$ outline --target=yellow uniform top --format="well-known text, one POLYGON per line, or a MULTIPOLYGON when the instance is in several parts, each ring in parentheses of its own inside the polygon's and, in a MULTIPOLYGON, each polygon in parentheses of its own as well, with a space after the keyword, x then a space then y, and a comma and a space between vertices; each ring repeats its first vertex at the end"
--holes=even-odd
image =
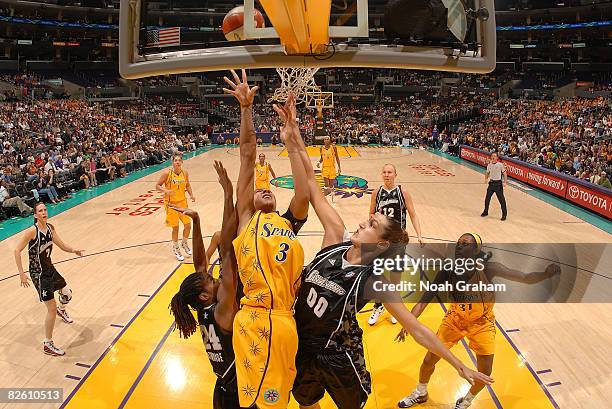
POLYGON ((303 249, 292 229, 290 222, 275 212, 267 213, 256 211, 247 225, 233 242, 237 261, 238 271, 243 287, 245 296, 241 299, 241 305, 277 310, 291 310, 295 300, 303 267, 304 257, 303 249))
POLYGON ((258 160, 255 165, 255 178, 256 182, 263 184, 263 183, 267 184, 269 180, 269 166, 267 162, 266 162, 262 166, 258 160))
POLYGON ((325 168, 334 168, 335 166, 335 148, 332 144, 329 149, 324 146, 321 149, 322 163, 322 167, 325 168))
MULTIPOLYGON (((484 317, 487 318, 493 317, 493 309, 495 302, 495 292, 473 290, 471 291, 462 291, 455 294, 451 294, 451 298, 454 302, 449 306, 449 312, 457 319, 467 324, 480 319, 484 317)), ((484 271, 476 271, 470 277, 464 276, 459 279, 467 284, 490 284, 490 281, 484 271)))
POLYGON ((186 196, 185 192, 186 190, 187 180, 184 170, 177 174, 171 169, 169 173, 168 177, 164 185, 168 189, 172 191, 167 200, 172 203, 181 202, 186 201, 186 196))

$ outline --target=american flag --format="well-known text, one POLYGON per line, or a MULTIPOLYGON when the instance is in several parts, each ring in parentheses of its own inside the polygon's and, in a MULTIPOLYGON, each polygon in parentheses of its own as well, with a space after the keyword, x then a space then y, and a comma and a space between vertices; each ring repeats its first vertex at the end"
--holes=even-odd
POLYGON ((180 27, 174 27, 170 28, 166 28, 157 30, 151 30, 147 31, 147 41, 146 45, 150 47, 157 47, 176 46, 180 45, 180 27))

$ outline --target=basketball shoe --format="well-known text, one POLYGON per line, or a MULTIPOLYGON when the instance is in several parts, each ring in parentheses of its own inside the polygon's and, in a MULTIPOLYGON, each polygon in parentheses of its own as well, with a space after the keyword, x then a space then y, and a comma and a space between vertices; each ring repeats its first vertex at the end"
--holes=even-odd
POLYGON ((192 255, 192 251, 189 246, 187 242, 188 241, 183 240, 182 243, 182 248, 185 252, 188 255, 192 255))
POLYGON ((57 307, 57 314, 64 322, 69 324, 74 322, 72 318, 70 317, 65 309, 60 309, 62 308, 57 307))
POLYGON ((377 322, 381 314, 383 314, 385 310, 384 306, 381 305, 380 307, 374 307, 370 316, 368 320, 368 324, 371 325, 375 325, 377 322))
POLYGON ((180 249, 178 245, 175 245, 173 248, 173 250, 174 254, 178 261, 184 261, 184 257, 181 253, 180 249))
POLYGON ((466 409, 471 406, 472 401, 465 398, 466 397, 461 397, 463 398, 458 399, 455 404, 454 409, 466 409))
POLYGON ((54 345, 52 340, 48 340, 43 342, 43 350, 45 354, 53 356, 61 356, 65 355, 65 351, 58 347, 54 345))
POLYGON ((409 395, 404 398, 398 402, 398 408, 409 408, 419 404, 425 403, 428 399, 428 393, 422 394, 417 390, 415 390, 409 395))

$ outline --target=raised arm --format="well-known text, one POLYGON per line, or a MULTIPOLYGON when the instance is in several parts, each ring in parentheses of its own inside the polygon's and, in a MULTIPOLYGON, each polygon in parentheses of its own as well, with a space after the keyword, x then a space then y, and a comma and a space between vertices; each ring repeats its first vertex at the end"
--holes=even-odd
POLYGON ((80 257, 84 256, 83 255, 84 250, 75 249, 68 245, 63 242, 57 233, 56 229, 50 224, 48 224, 49 227, 52 231, 53 239, 53 243, 57 245, 59 247, 64 251, 70 253, 76 254, 80 257))
MULTIPOLYGON (((315 178, 314 170, 304 144, 302 137, 298 133, 297 142, 297 147, 299 151, 306 174, 306 178, 308 183, 310 198, 310 202, 313 206, 319 219, 323 225, 325 232, 322 247, 342 242, 345 226, 341 218, 334 208, 329 204, 321 191, 315 178)), ((274 106, 279 114, 278 107, 274 106)))
POLYGON ((231 70, 234 82, 224 77, 225 82, 233 89, 223 88, 224 92, 231 94, 237 99, 240 105, 241 114, 240 137, 240 165, 239 176, 237 186, 237 201, 236 206, 238 215, 239 231, 247 224, 254 212, 253 197, 254 199, 254 172, 253 163, 255 163, 256 151, 256 133, 253 121, 253 103, 255 95, 259 87, 248 87, 246 71, 242 69, 242 81, 238 76, 234 70, 231 70))
MULTIPOLYGON (((219 245, 220 239, 220 231, 216 231, 212 236, 208 247, 206 251, 206 262, 210 264, 212 256, 217 249, 219 245)), ((221 256, 221 254, 218 255, 221 256)))
POLYGON ((233 187, 225 169, 220 162, 215 161, 215 169, 219 177, 219 181, 223 188, 224 192, 224 209, 222 225, 222 229, 220 235, 220 254, 222 261, 222 274, 217 296, 217 307, 215 310, 215 319, 224 331, 232 332, 233 324, 234 317, 238 310, 238 306, 236 301, 237 275, 237 264, 233 248, 232 242, 237 233, 237 225, 236 214, 233 199, 233 187))
POLYGON ((287 150, 290 162, 294 183, 294 196, 291 201, 289 208, 294 217, 301 220, 307 218, 310 199, 310 190, 308 184, 308 180, 306 171, 301 159, 300 146, 301 135, 297 124, 296 115, 295 97, 290 95, 283 107, 274 105, 274 107, 284 123, 280 133, 280 137, 287 150))

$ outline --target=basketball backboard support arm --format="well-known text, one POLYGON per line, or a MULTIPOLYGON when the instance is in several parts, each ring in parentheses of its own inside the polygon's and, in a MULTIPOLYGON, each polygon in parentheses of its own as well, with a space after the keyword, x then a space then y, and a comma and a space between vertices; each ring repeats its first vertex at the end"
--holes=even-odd
MULTIPOLYGON (((496 30, 494 0, 476 0, 475 8, 486 7, 491 14, 487 21, 476 20, 478 38, 482 48, 476 51, 469 51, 459 56, 442 47, 395 46, 339 43, 334 45, 335 52, 324 59, 309 56, 285 54, 283 45, 247 45, 190 50, 172 51, 164 51, 143 55, 139 51, 138 45, 140 24, 140 0, 121 0, 119 40, 119 71, 124 78, 132 79, 160 75, 244 68, 309 67, 334 68, 341 67, 390 68, 432 70, 473 73, 489 73, 495 68, 496 48, 496 30)), ((356 27, 330 27, 330 37, 334 37, 336 29, 352 29, 356 27)))

